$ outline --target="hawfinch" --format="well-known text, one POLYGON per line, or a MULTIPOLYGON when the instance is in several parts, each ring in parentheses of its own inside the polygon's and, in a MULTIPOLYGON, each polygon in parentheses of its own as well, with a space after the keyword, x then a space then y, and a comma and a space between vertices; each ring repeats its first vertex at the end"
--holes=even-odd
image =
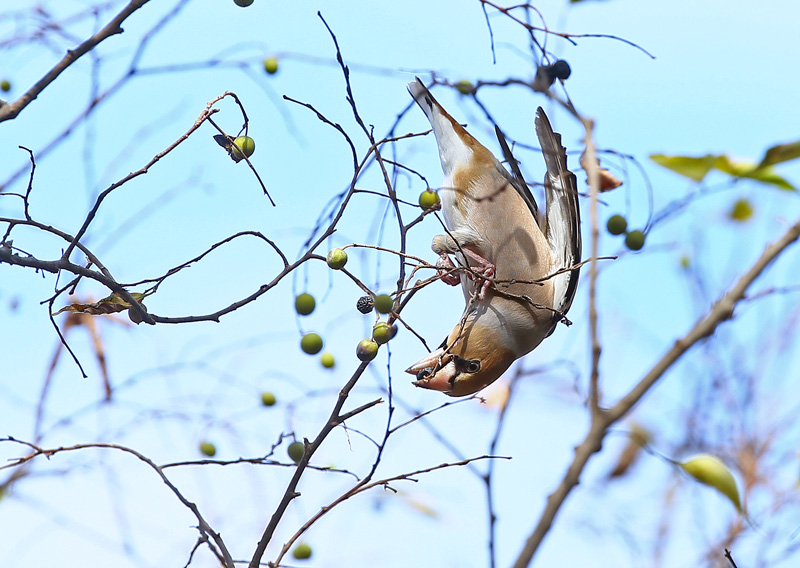
POLYGON ((577 287, 581 249, 579 205, 575 175, 567 169, 566 152, 543 110, 537 109, 535 125, 547 168, 545 178, 546 212, 541 214, 499 128, 495 130, 505 158, 514 173, 509 173, 502 164, 443 109, 422 82, 418 79, 407 88, 429 120, 437 142, 444 176, 440 194, 447 234, 434 237, 431 249, 440 256, 438 267, 451 269, 443 281, 453 284, 461 283, 467 306, 461 320, 438 348, 405 371, 416 376, 415 386, 444 392, 450 396, 465 396, 479 391, 500 377, 515 360, 530 352, 552 333, 571 306, 577 287), (456 280, 449 255, 453 255, 459 266, 456 280))

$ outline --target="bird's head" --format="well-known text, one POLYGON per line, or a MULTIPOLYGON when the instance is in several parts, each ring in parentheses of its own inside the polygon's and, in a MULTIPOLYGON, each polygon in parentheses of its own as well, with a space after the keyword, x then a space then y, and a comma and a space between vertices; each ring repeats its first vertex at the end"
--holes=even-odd
POLYGON ((484 388, 500 377, 510 366, 516 358, 510 347, 503 342, 497 330, 488 326, 468 323, 465 327, 457 326, 441 346, 407 369, 406 372, 415 375, 418 379, 413 383, 419 387, 443 392, 449 396, 458 397, 472 394, 484 388))

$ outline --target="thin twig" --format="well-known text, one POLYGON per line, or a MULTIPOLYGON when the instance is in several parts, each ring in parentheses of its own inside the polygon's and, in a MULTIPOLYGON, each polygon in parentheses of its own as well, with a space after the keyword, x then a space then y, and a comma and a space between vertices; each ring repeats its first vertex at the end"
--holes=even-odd
POLYGON ((589 431, 582 442, 575 449, 573 459, 559 485, 549 496, 539 520, 524 545, 514 564, 514 568, 524 568, 528 566, 550 528, 558 512, 572 490, 578 483, 581 475, 591 457, 599 451, 610 426, 622 418, 643 398, 662 376, 691 348, 703 339, 712 335, 718 326, 732 317, 734 308, 745 296, 747 289, 782 252, 800 237, 800 218, 778 240, 768 245, 757 260, 690 330, 682 337, 652 366, 650 370, 636 385, 611 408, 594 413, 589 431))
POLYGON ((92 50, 103 41, 115 35, 123 33, 122 23, 150 0, 133 0, 105 26, 95 34, 72 50, 68 50, 65 56, 47 73, 16 101, 0 106, 0 122, 16 118, 23 109, 27 106, 64 71, 84 55, 92 50))
POLYGON ((199 523, 198 528, 202 535, 209 535, 222 552, 225 568, 234 568, 234 562, 226 546, 219 533, 215 532, 201 514, 196 504, 188 500, 174 484, 169 480, 160 467, 147 457, 137 451, 127 447, 116 444, 104 443, 99 442, 78 444, 47 449, 43 448, 31 443, 18 440, 12 437, 0 438, 0 442, 12 442, 24 445, 31 448, 32 452, 25 456, 10 460, 10 463, 0 468, 15 467, 25 463, 40 455, 49 458, 58 453, 88 449, 92 448, 117 450, 132 455, 149 466, 168 487, 183 505, 190 509, 199 523))

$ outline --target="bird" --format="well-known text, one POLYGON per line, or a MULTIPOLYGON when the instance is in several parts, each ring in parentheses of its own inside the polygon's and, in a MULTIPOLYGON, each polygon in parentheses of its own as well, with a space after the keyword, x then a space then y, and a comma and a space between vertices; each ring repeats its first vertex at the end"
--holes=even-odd
POLYGON ((406 372, 415 375, 414 385, 456 397, 474 394, 499 378, 516 360, 530 352, 552 333, 560 321, 567 323, 566 314, 572 304, 577 288, 581 254, 580 214, 576 176, 568 169, 566 151, 541 106, 536 112, 535 127, 546 165, 544 184, 546 204, 544 213, 540 211, 500 128, 494 127, 504 159, 509 165, 511 172, 440 105, 419 78, 408 85, 409 92, 428 119, 437 143, 444 178, 439 192, 446 233, 434 236, 431 247, 439 257, 438 265, 443 282, 453 285, 461 284, 466 304, 464 314, 439 347, 408 368, 406 372))

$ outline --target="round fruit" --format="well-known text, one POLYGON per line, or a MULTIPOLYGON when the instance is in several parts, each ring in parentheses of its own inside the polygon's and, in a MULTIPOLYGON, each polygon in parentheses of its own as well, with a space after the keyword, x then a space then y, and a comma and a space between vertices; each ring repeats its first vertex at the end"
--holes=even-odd
POLYGON ((754 212, 753 206, 749 200, 743 198, 736 201, 733 206, 728 216, 733 220, 743 222, 751 218, 754 212))
MULTIPOLYGON (((127 310, 130 321, 136 324, 140 324, 143 320, 142 316, 130 308, 127 310)), ((146 311, 146 307, 141 303, 142 308, 146 311)))
POLYGON ((358 359, 365 362, 373 360, 377 355, 379 347, 378 343, 370 339, 363 339, 357 346, 356 354, 358 359))
POLYGON ((264 60, 263 64, 265 71, 269 74, 275 74, 278 70, 279 65, 278 58, 274 57, 269 57, 264 60))
POLYGON ((329 252, 327 256, 326 261, 328 265, 331 269, 338 270, 344 267, 348 260, 347 253, 343 250, 339 248, 334 248, 329 252))
POLYGON ((437 193, 433 190, 427 189, 420 194, 419 199, 419 206, 426 210, 431 209, 435 207, 440 204, 440 199, 437 193))
POLYGON ((552 72, 554 77, 558 79, 565 80, 571 75, 571 69, 568 63, 564 60, 557 60, 552 66, 552 72))
POLYGON ((246 157, 250 157, 255 151, 255 142, 250 136, 240 136, 234 139, 234 145, 231 146, 231 156, 238 162, 246 157))
POLYGON ((394 304, 393 299, 387 294, 381 294, 375 297, 374 304, 377 311, 382 314, 387 314, 391 312, 394 304))
POLYGON ((459 93, 463 95, 468 95, 474 93, 474 88, 471 82, 467 80, 461 80, 456 83, 455 86, 459 93))
POLYGON ((1 81, 0 82, 0 89, 4 92, 9 92, 11 89, 11 85, 9 81, 7 80, 3 80, 1 81))
POLYGON ((263 392, 261 395, 261 400, 263 405, 268 407, 272 406, 276 404, 276 396, 271 392, 263 392))
POLYGON ((335 365, 335 358, 330 352, 326 352, 321 355, 320 360, 322 366, 326 368, 333 368, 335 365))
POLYGON ((298 314, 303 315, 309 315, 314 311, 315 307, 315 301, 314 297, 310 294, 306 293, 302 293, 296 297, 295 302, 295 308, 298 314))
POLYGON ((627 247, 631 250, 635 251, 639 250, 644 246, 645 240, 645 233, 639 230, 635 230, 627 233, 625 239, 625 243, 627 247))
POLYGON ((310 546, 306 543, 300 543, 294 548, 292 553, 295 559, 301 560, 310 558, 312 555, 312 550, 310 546))
POLYGON ((295 463, 299 463, 303 457, 305 452, 305 447, 304 443, 299 441, 295 441, 288 446, 287 451, 289 458, 293 460, 295 463))
POLYGON ((620 235, 626 232, 627 228, 627 223, 626 219, 621 215, 617 214, 610 217, 607 222, 607 229, 610 234, 615 235, 620 235))
POLYGON ((209 457, 215 456, 216 452, 216 448, 213 443, 206 441, 202 441, 199 447, 201 453, 209 457))
POLYGON ((246 7, 250 6, 253 2, 255 0, 234 0, 235 4, 238 6, 242 7, 246 7))
POLYGON ((385 322, 377 322, 373 328, 373 340, 379 345, 387 343, 396 333, 396 327, 394 328, 385 322))
POLYGON ((363 296, 358 299, 356 306, 359 312, 363 314, 367 314, 371 312, 374 306, 374 302, 371 296, 363 296))
POLYGON ((319 353, 323 346, 323 340, 317 333, 306 333, 301 340, 301 349, 306 353, 312 355, 319 353))

